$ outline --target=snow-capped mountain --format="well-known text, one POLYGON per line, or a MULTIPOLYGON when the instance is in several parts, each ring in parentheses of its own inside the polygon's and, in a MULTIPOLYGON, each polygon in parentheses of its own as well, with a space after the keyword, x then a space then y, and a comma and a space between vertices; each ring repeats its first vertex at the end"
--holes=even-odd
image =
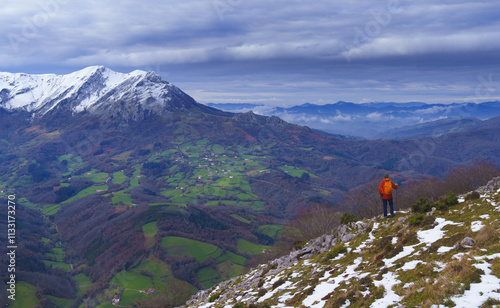
POLYGON ((156 73, 137 70, 130 73, 119 73, 102 66, 92 66, 76 72, 65 75, 46 74, 40 75, 32 75, 20 73, 0 73, 0 107, 10 111, 17 110, 24 110, 38 117, 42 116, 57 110, 69 111, 73 114, 85 112, 112 117, 131 119, 139 119, 150 113, 153 113, 164 116, 175 110, 185 110, 198 105, 194 100, 178 88, 166 81, 162 80, 156 73))

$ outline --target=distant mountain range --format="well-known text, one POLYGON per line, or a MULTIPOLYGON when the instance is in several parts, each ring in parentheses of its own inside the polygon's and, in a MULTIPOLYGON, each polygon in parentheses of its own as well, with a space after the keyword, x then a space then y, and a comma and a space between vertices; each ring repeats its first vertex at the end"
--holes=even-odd
MULTIPOLYGON (((346 192, 388 172, 398 183, 430 176, 441 176, 452 167, 484 159, 500 165, 500 118, 479 122, 447 123, 446 134, 408 140, 360 140, 326 133, 290 123, 275 115, 265 116, 252 112, 238 113, 224 111, 198 103, 183 91, 150 72, 117 73, 98 65, 65 76, 0 73, 0 198, 15 194, 19 210, 19 264, 23 293, 33 307, 42 302, 62 307, 78 306, 85 301, 91 307, 106 301, 105 295, 123 291, 130 303, 120 302, 121 306, 131 306, 146 295, 142 291, 155 287, 164 292, 180 289, 191 293, 243 273, 253 257, 275 243, 284 224, 312 202, 338 206, 346 192), (453 129, 457 124, 464 129, 453 129)), ((339 103, 342 112, 330 111, 346 118, 348 109, 361 115, 364 105, 339 103)), ((6 212, 1 212, 0 225, 6 228, 6 212)), ((493 113, 496 103, 480 105, 493 113)), ((423 104, 415 103, 410 109, 427 110, 423 104)), ((369 104, 369 110, 388 110, 390 105, 376 108, 369 104)), ((306 105, 295 109, 306 110, 321 107, 306 105)), ((7 278, 6 267, 0 267, 0 275, 7 278)), ((1 254, 0 263, 7 264, 6 254, 1 254)))
POLYGON ((312 128, 319 129, 329 133, 360 137, 368 139, 402 139, 414 137, 429 137, 441 133, 446 133, 455 131, 461 127, 454 128, 453 125, 460 125, 464 124, 463 118, 471 119, 486 120, 500 115, 500 101, 478 103, 469 103, 439 104, 428 104, 419 102, 403 103, 371 103, 357 104, 345 102, 323 105, 305 104, 288 108, 246 104, 207 104, 213 107, 232 112, 241 112, 252 110, 260 114, 277 116, 291 123, 308 126, 312 128), (401 131, 408 131, 407 135, 401 131), (445 127, 439 127, 442 123, 445 127), (436 122, 440 120, 446 121, 436 122))

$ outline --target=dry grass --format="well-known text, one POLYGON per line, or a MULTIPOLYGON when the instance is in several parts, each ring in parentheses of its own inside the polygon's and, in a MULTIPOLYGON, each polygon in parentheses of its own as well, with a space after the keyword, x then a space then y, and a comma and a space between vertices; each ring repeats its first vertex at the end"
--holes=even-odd
POLYGON ((499 278, 500 278, 500 258, 496 258, 492 260, 492 264, 491 268, 492 272, 492 275, 494 275, 499 278))
POLYGON ((487 225, 485 226, 479 230, 478 234, 476 237, 476 241, 478 245, 480 248, 484 247, 488 245, 494 244, 498 242, 500 238, 500 234, 497 230, 495 225, 487 225))
MULTIPOLYGON (((471 261, 465 257, 459 260, 454 260, 447 265, 438 275, 433 281, 431 277, 423 277, 419 279, 411 286, 405 289, 399 289, 406 302, 421 307, 430 307, 437 304, 443 304, 446 299, 456 294, 461 294, 469 287, 471 283, 477 283, 480 278, 480 270, 473 266, 471 261)), ((427 263, 422 270, 424 272, 433 272, 433 266, 431 263, 427 263)))

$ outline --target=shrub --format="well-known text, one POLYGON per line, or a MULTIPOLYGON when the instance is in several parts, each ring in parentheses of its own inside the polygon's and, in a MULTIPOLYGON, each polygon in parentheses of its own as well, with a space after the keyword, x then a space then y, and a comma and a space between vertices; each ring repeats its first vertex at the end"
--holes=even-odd
POLYGON ((480 307, 480 308, 487 307, 495 307, 499 305, 500 305, 500 301, 496 299, 490 298, 488 298, 480 307))
POLYGON ((447 207, 452 206, 458 204, 458 199, 454 193, 452 192, 450 192, 447 197, 443 200, 444 203, 447 207))
POLYGON ((209 302, 214 302, 222 295, 219 293, 218 293, 211 295, 209 298, 209 302))
POLYGON ((262 290, 261 288, 258 292, 258 297, 260 297, 264 296, 267 292, 267 290, 262 288, 262 290))
POLYGON ((272 288, 273 290, 285 283, 286 281, 286 280, 282 278, 280 279, 273 284, 272 288))
POLYGON ((474 191, 470 193, 465 196, 465 200, 471 200, 478 199, 480 198, 480 194, 476 191, 474 191))
POLYGON ((425 216, 424 214, 415 214, 417 215, 412 215, 409 219, 409 224, 415 226, 417 226, 424 220, 425 216))
POLYGON ((358 221, 357 217, 355 215, 346 213, 343 213, 341 217, 340 223, 343 224, 347 224, 351 222, 355 222, 358 221))
POLYGON ((427 198, 423 197, 421 197, 416 203, 412 205, 412 211, 416 213, 422 213, 431 211, 433 204, 429 202, 428 202, 427 198))
POLYGON ((332 259, 336 257, 340 254, 342 253, 346 253, 347 251, 347 249, 343 244, 335 246, 327 255, 327 258, 332 259))
POLYGON ((385 267, 379 272, 380 273, 376 276, 375 280, 379 281, 383 279, 383 275, 387 273, 388 273, 389 269, 385 267))
POLYGON ((420 242, 419 240, 416 232, 409 232, 404 235, 402 240, 401 243, 403 245, 411 245, 416 244, 420 242))
POLYGON ((380 249, 384 249, 388 244, 391 244, 393 236, 392 238, 392 236, 389 236, 385 237, 381 238, 381 239, 378 245, 380 249))
POLYGON ((420 225, 423 227, 432 227, 434 224, 436 218, 435 217, 431 215, 427 215, 423 220, 420 225))

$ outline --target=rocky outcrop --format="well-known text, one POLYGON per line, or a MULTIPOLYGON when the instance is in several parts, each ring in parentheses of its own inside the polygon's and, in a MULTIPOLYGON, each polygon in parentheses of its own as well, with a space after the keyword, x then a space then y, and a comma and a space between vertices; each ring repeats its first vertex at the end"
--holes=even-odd
MULTIPOLYGON (((351 222, 346 225, 341 225, 333 230, 330 234, 325 234, 317 238, 310 241, 300 249, 293 250, 290 254, 286 255, 262 265, 248 274, 241 277, 236 277, 226 281, 207 290, 202 290, 196 293, 186 305, 194 303, 200 304, 200 301, 205 302, 209 301, 208 295, 217 290, 226 290, 220 296, 219 301, 224 301, 224 298, 232 298, 233 294, 238 290, 257 289, 263 278, 269 276, 273 276, 303 260, 309 259, 313 256, 327 252, 334 246, 339 243, 349 241, 359 235, 367 232, 369 225, 364 222, 351 222)), ((248 293, 246 296, 249 298, 253 295, 248 293)), ((245 301, 244 297, 240 300, 245 301)))

